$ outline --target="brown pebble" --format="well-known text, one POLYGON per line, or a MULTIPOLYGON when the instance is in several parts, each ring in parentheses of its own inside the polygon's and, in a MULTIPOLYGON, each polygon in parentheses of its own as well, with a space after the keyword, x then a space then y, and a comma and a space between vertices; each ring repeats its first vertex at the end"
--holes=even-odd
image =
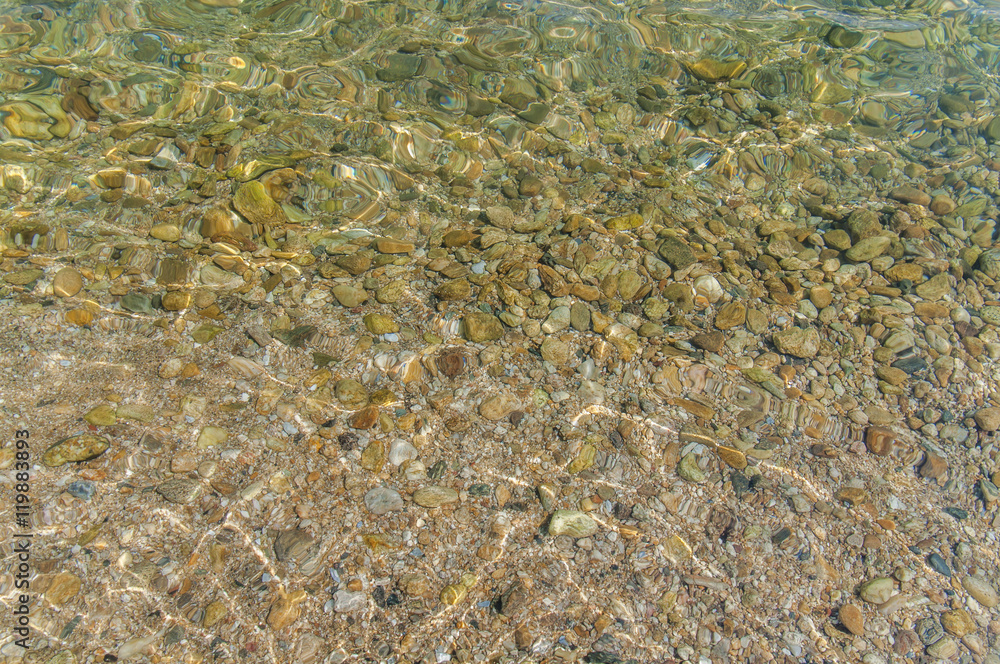
POLYGON ((880 456, 888 456, 892 450, 893 444, 895 440, 895 436, 892 431, 883 427, 869 427, 866 432, 865 437, 866 448, 873 454, 880 456))
POLYGON ((56 296, 61 297, 73 297, 83 289, 83 279, 80 273, 76 270, 67 266, 58 271, 53 280, 53 291, 56 296))
POLYGON ((839 609, 838 616, 842 625, 851 633, 857 636, 863 636, 865 631, 865 623, 862 611, 856 606, 852 604, 845 604, 839 609))

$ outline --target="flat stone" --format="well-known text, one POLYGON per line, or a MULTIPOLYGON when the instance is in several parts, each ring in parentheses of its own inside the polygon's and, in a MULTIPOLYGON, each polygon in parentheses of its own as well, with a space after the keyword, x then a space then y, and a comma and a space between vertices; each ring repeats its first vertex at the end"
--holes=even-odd
POLYGON ((720 330, 729 330, 743 325, 746 320, 747 311, 744 304, 737 302, 731 302, 722 306, 716 316, 714 323, 716 328, 720 330))
POLYGON ((378 313, 371 313, 364 316, 363 321, 367 329, 373 334, 379 336, 398 332, 400 328, 398 324, 391 317, 378 313))
POLYGON ((721 460, 729 466, 738 470, 746 468, 748 464, 745 454, 737 449, 722 445, 715 447, 715 451, 721 460))
POLYGON ((361 459, 361 465, 363 469, 375 473, 380 472, 385 465, 386 459, 385 447, 381 441, 376 440, 369 443, 362 452, 361 459))
POLYGON ((988 407, 979 409, 975 414, 974 419, 981 430, 991 432, 1000 430, 1000 407, 988 407))
POLYGON ((748 330, 754 334, 761 334, 765 332, 769 325, 768 317, 762 312, 756 309, 747 310, 747 318, 746 322, 748 330))
POLYGON ((67 487, 66 491, 75 497, 85 501, 91 500, 96 493, 97 487, 95 483, 88 480, 77 480, 70 483, 67 487))
POLYGON ((691 338, 690 343, 694 346, 713 353, 717 353, 721 350, 725 340, 725 335, 719 331, 711 331, 697 334, 691 338))
POLYGON ((920 476, 926 479, 930 479, 937 480, 946 477, 948 470, 948 463, 944 458, 928 450, 925 454, 925 460, 921 465, 919 471, 920 476))
POLYGON ((263 184, 257 180, 240 185, 233 197, 233 206, 249 223, 269 226, 287 223, 288 219, 281 207, 269 196, 263 184))
POLYGON ((151 229, 149 233, 152 238, 166 242, 177 242, 181 237, 181 231, 179 227, 173 224, 165 223, 155 224, 151 229))
POLYGON ((468 230, 460 229, 456 229, 445 234, 443 238, 443 245, 448 248, 453 248, 465 246, 474 240, 477 236, 468 230))
POLYGON ((488 398, 480 404, 479 409, 480 414, 485 418, 492 421, 500 420, 519 407, 520 401, 514 394, 506 392, 488 398))
POLYGON ((911 357, 902 358, 893 362, 891 366, 901 370, 910 375, 925 371, 928 367, 926 360, 924 358, 917 356, 909 356, 911 357))
POLYGON ((163 498, 172 503, 184 505, 192 503, 200 494, 202 490, 202 486, 198 481, 184 477, 174 477, 164 482, 157 486, 156 490, 163 498))
POLYGON ((863 636, 865 631, 865 623, 862 611, 855 604, 845 604, 838 610, 838 616, 842 625, 851 633, 857 636, 863 636))
POLYGON ((54 576, 49 586, 44 593, 45 599, 54 605, 59 606, 63 605, 79 593, 82 583, 80 578, 73 574, 68 572, 63 572, 54 576))
POLYGON ((835 494, 835 498, 840 501, 846 502, 853 506, 863 503, 868 498, 868 493, 864 488, 846 486, 837 490, 835 494))
POLYGON ((413 243, 384 238, 376 240, 376 247, 379 252, 385 254, 408 254, 413 252, 415 248, 413 243))
POLYGON ((1000 327, 1000 306, 994 306, 990 305, 981 307, 980 312, 980 317, 987 323, 995 326, 1000 327))
POLYGON ((374 405, 369 405, 359 410, 351 415, 348 420, 349 425, 354 429, 363 430, 371 429, 378 421, 380 412, 378 406, 374 405))
POLYGON ((487 208, 486 213, 487 218, 492 225, 498 228, 506 230, 512 229, 516 223, 516 219, 514 213, 509 207, 503 206, 495 206, 487 208))
POLYGON ((339 257, 334 264, 354 276, 360 275, 371 268, 372 262, 374 255, 372 251, 358 251, 358 252, 339 257))
POLYGON ((898 282, 904 280, 908 280, 917 283, 923 281, 924 273, 923 267, 918 264, 909 262, 897 263, 885 271, 885 276, 892 282, 898 282))
POLYGON ((129 293, 123 297, 119 303, 122 309, 135 313, 153 314, 152 302, 149 297, 136 293, 129 293))
POLYGON ((1000 602, 1000 598, 996 589, 988 580, 976 576, 968 575, 962 578, 962 584, 966 591, 980 604, 988 608, 995 608, 1000 602))
POLYGON ((224 602, 220 600, 214 600, 205 607, 205 611, 202 622, 202 626, 207 629, 211 628, 227 615, 228 610, 224 602))
POLYGON ((88 411, 84 416, 84 420, 95 426, 111 426, 117 423, 117 419, 115 409, 109 405, 103 404, 88 411))
POLYGON ((703 81, 710 82, 716 82, 728 80, 737 76, 745 70, 747 66, 745 62, 740 60, 722 61, 707 58, 695 62, 687 66, 692 75, 703 81))
POLYGON ((457 491, 453 488, 436 485, 422 488, 414 492, 413 497, 414 502, 421 506, 432 509, 458 501, 459 496, 457 491))
POLYGON ((927 647, 927 654, 936 659, 941 660, 951 660, 958 654, 959 650, 958 643, 951 636, 946 636, 927 647))
POLYGON ((945 561, 937 552, 930 554, 927 558, 927 562, 930 567, 943 576, 950 578, 952 575, 952 571, 945 561))
POLYGON ((893 199, 908 204, 914 204, 928 207, 932 200, 930 195, 911 186, 899 186, 890 191, 889 196, 893 199))
POLYGON ((939 273, 926 281, 916 286, 915 291, 918 296, 927 300, 934 301, 940 300, 953 291, 949 274, 945 273, 939 273))
MULTIPOLYGON (((824 242, 829 246, 840 251, 844 251, 850 248, 852 243, 850 234, 846 231, 842 229, 831 229, 823 235, 824 242)), ((879 223, 877 232, 882 228, 879 223)), ((876 224, 878 224, 876 216, 876 224)))
POLYGON ((930 617, 918 619, 914 625, 914 629, 921 643, 928 645, 935 643, 944 637, 944 632, 938 619, 930 617))
POLYGON ((658 255, 676 270, 682 270, 696 262, 696 259, 693 252, 689 246, 679 239, 675 237, 666 237, 658 248, 658 255))
POLYGON ((503 325, 497 317, 483 312, 474 312, 465 316, 462 321, 462 328, 463 336, 468 340, 477 343, 496 340, 502 337, 504 332, 503 325))
POLYGON ((865 441, 867 449, 873 454, 880 456, 888 456, 892 451, 895 440, 895 434, 887 428, 875 426, 876 427, 870 427, 866 430, 865 441))
POLYGON ((376 75, 379 80, 385 82, 397 82, 409 79, 416 75, 422 62, 422 58, 416 55, 401 53, 394 53, 387 56, 385 66, 376 71, 376 75))
POLYGON ((279 631, 283 630, 297 620, 301 612, 300 604, 308 595, 305 590, 301 589, 288 594, 280 593, 277 599, 270 607, 266 621, 268 625, 272 630, 279 631))
POLYGON ((960 638, 976 631, 977 627, 970 614, 964 609, 953 609, 942 614, 941 619, 942 625, 945 631, 954 636, 960 638))
POLYGON ((399 492, 394 489, 383 487, 375 487, 367 492, 364 498, 364 502, 367 509, 374 514, 378 515, 382 515, 392 511, 398 511, 404 509, 404 502, 399 492))
POLYGON ((471 286, 467 278, 458 278, 444 282, 434 290, 434 294, 441 300, 446 301, 465 300, 471 293, 471 286))
POLYGON ((161 304, 164 310, 171 311, 180 311, 186 309, 190 306, 192 297, 190 293, 182 291, 173 291, 164 294, 161 300, 161 304))
POLYGON ((543 359, 557 366, 561 366, 567 364, 571 357, 571 350, 568 344, 555 337, 547 337, 542 343, 540 348, 541 354, 543 359))
POLYGON ((4 277, 4 281, 12 285, 26 286, 40 279, 44 274, 43 270, 36 268, 30 268, 28 269, 18 270, 7 273, 4 277))
MULTIPOLYGON (((831 246, 840 250, 847 250, 850 246, 850 242, 858 242, 864 239, 878 236, 883 230, 882 225, 876 212, 865 207, 852 212, 847 221, 847 229, 849 233, 848 243, 845 247, 843 241, 831 246)), ((831 232, 828 232, 824 237, 829 245, 831 232)))
POLYGON ((368 294, 366 290, 354 288, 345 284, 339 284, 330 290, 340 305, 349 308, 357 307, 368 299, 368 294))
POLYGON ((549 335, 559 332, 569 327, 571 322, 571 312, 569 307, 563 306, 559 306, 552 310, 541 326, 542 332, 549 335))
POLYGON ((58 467, 70 462, 78 462, 90 460, 104 453, 110 446, 110 441, 106 438, 90 434, 81 434, 62 439, 45 450, 41 458, 44 465, 51 467, 58 467))
POLYGON ((945 194, 938 194, 933 197, 929 205, 932 212, 937 215, 945 215, 949 214, 955 210, 957 206, 954 200, 945 194))
POLYGON ((150 423, 155 417, 155 410, 150 406, 142 404, 120 404, 116 411, 116 416, 121 419, 133 420, 144 423, 150 423))
POLYGON ((576 302, 570 308, 570 325, 576 330, 583 332, 589 331, 591 324, 591 312, 588 306, 580 302, 576 302))
POLYGON ((230 289, 239 288, 245 283, 242 277, 234 273, 226 271, 214 264, 210 264, 203 267, 200 272, 200 279, 203 284, 210 287, 230 289))
POLYGON ((368 603, 368 598, 364 591, 350 591, 345 589, 341 589, 334 593, 334 601, 333 610, 337 613, 350 613, 362 610, 366 608, 368 603))
POLYGON ((277 560, 281 562, 294 562, 301 561, 307 558, 315 542, 314 538, 310 532, 300 528, 293 528, 279 533, 274 542, 274 549, 277 560))
POLYGON ((197 445, 199 449, 206 449, 220 444, 226 441, 228 437, 228 432, 223 428, 212 426, 206 426, 201 431, 197 441, 197 445))
POLYGON ((362 407, 368 403, 369 395, 367 388, 362 384, 356 380, 348 378, 338 381, 335 386, 335 394, 338 400, 345 406, 349 408, 358 408, 362 407))
POLYGON ((890 599, 894 592, 894 583, 892 579, 887 577, 879 577, 869 580, 861 585, 858 592, 862 600, 874 604, 882 604, 890 599))
POLYGON ((192 339, 199 344, 206 344, 210 342, 220 333, 225 329, 216 325, 206 323, 201 325, 191 333, 192 339))
POLYGON ((94 316, 92 312, 83 308, 76 308, 65 313, 65 320, 69 323, 81 327, 89 327, 93 324, 94 316))
POLYGON ((605 227, 610 230, 619 231, 628 230, 638 228, 645 223, 642 215, 635 213, 628 215, 613 217, 605 221, 605 227))
POLYGON ((698 464, 698 457, 693 453, 689 453, 682 458, 678 464, 677 468, 677 472, 680 477, 690 482, 697 483, 703 482, 707 479, 707 475, 700 468, 698 464))
POLYGON ((877 236, 863 239, 854 244, 846 253, 847 258, 854 262, 867 262, 885 253, 888 249, 892 242, 891 238, 883 236, 877 236))
POLYGON ((772 336, 772 340, 779 352, 800 358, 807 359, 815 357, 819 350, 820 339, 817 330, 811 327, 807 328, 795 327, 776 332, 772 336))
POLYGON ((598 523, 586 513, 574 510, 557 510, 552 514, 548 527, 548 534, 552 536, 567 535, 574 538, 584 538, 595 534, 599 529, 598 523))

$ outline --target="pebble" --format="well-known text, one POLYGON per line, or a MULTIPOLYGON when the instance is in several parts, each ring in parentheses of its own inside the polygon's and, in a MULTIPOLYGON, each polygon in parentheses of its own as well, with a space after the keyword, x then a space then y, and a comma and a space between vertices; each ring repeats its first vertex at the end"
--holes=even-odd
POLYGON ((868 581, 862 584, 858 591, 860 597, 865 601, 874 604, 882 604, 889 600, 894 592, 894 584, 892 578, 880 577, 868 581))
POLYGON ((777 332, 772 335, 772 340, 779 352, 805 359, 815 357, 819 350, 819 333, 813 328, 789 328, 789 329, 777 332))
POLYGON ((567 535, 574 538, 583 538, 592 536, 598 532, 599 526, 595 520, 583 512, 572 510, 556 510, 549 519, 548 534, 555 537, 562 535, 567 535))
POLYGON ((279 533, 274 542, 274 549, 277 560, 283 562, 301 562, 308 556, 315 542, 314 537, 306 530, 299 528, 293 528, 279 533))
POLYGON ((82 580, 74 574, 67 572, 62 572, 54 576, 44 594, 46 600, 56 606, 61 606, 65 604, 80 592, 82 585, 82 580))
POLYGON ((165 481, 156 487, 156 491, 165 499, 170 502, 181 505, 186 505, 191 503, 201 494, 202 486, 198 481, 187 478, 180 477, 176 477, 165 481))
POLYGON ((420 488, 414 492, 413 497, 414 502, 421 506, 431 509, 456 502, 459 498, 458 492, 453 488, 436 485, 420 488))
POLYGON ((55 275, 53 279, 53 292, 58 297, 66 298, 76 296, 83 288, 83 277, 78 271, 72 268, 67 267, 59 270, 55 275))
POLYGON ((1000 407, 988 407, 980 409, 976 412, 974 417, 977 424, 982 430, 990 432, 1000 430, 1000 407))
POLYGON ((936 553, 932 553, 928 556, 927 561, 931 568, 938 573, 942 575, 950 578, 952 575, 951 569, 940 555, 936 553))
POLYGON ((41 457, 43 464, 49 467, 58 467, 71 462, 87 461, 103 454, 110 446, 110 441, 106 438, 90 434, 79 434, 62 439, 45 450, 41 457))
POLYGON ((334 593, 334 605, 333 610, 338 613, 353 613, 365 609, 368 604, 368 597, 366 593, 362 591, 354 592, 342 589, 334 593))
POLYGON ((68 485, 66 490, 73 496, 85 501, 90 501, 95 494, 97 488, 95 483, 88 480, 75 480, 68 485))
POLYGON ((374 514, 378 515, 382 515, 392 511, 398 511, 403 509, 404 503, 402 498, 398 491, 390 488, 382 487, 375 487, 367 492, 364 498, 364 502, 367 509, 374 514))
POLYGON ((858 607, 852 604, 845 604, 839 609, 838 616, 841 622, 848 631, 857 636, 864 636, 865 632, 865 622, 863 613, 858 607))
POLYGON ((967 634, 975 632, 977 627, 970 614, 965 609, 956 609, 944 612, 941 617, 942 626, 946 632, 956 637, 961 638, 967 634))
POLYGON ((462 327, 465 338, 472 342, 479 343, 497 340, 503 336, 503 324, 494 316, 480 312, 474 312, 464 317, 462 321, 462 327))
POLYGON ((962 578, 962 584, 966 591, 980 604, 988 608, 996 608, 1000 602, 1000 596, 992 583, 985 579, 975 576, 967 575, 962 578))

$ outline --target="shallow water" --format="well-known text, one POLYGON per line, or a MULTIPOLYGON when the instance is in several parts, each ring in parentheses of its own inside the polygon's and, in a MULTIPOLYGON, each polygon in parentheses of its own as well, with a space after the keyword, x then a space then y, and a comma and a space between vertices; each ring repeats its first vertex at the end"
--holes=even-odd
MULTIPOLYGON (((893 646, 884 636, 955 601, 956 582, 928 575, 921 559, 936 546, 963 575, 978 566, 996 580, 996 436, 1000 262, 995 229, 1000 177, 1000 2, 449 2, 81 1, 32 4, 0 0, 0 308, 3 412, 29 420, 39 441, 73 440, 85 418, 98 455, 37 468, 41 599, 34 603, 33 628, 50 664, 163 651, 163 661, 278 661, 292 647, 301 661, 337 664, 362 653, 388 662, 535 661, 547 655, 592 661, 771 661, 773 652, 847 662, 893 646), (901 560, 921 573, 904 612, 871 618, 870 647, 834 626, 836 612, 864 577, 893 575, 901 560)), ((3 640, 0 655, 24 654, 3 640)))
MULTIPOLYGON (((190 0, 186 2, 1 3, 0 62, 4 147, 17 153, 61 154, 66 170, 34 173, 57 196, 92 173, 79 159, 123 147, 105 139, 96 145, 86 126, 142 120, 195 137, 215 121, 213 140, 240 150, 255 129, 223 126, 250 113, 281 112, 279 126, 251 141, 255 156, 341 152, 331 170, 344 185, 331 192, 312 187, 302 196, 304 213, 345 212, 365 222, 385 212, 377 199, 400 184, 395 168, 414 173, 444 167, 450 177, 476 174, 493 154, 488 141, 531 154, 533 128, 581 148, 589 139, 578 112, 596 104, 611 115, 602 126, 626 131, 626 149, 671 146, 665 165, 679 175, 688 170, 742 177, 760 169, 771 181, 797 169, 774 145, 757 147, 755 167, 733 153, 752 147, 731 120, 753 102, 737 93, 746 88, 769 102, 764 123, 785 112, 805 137, 843 128, 911 154, 931 152, 948 159, 1000 134, 1000 126, 987 130, 997 101, 1000 60, 1000 5, 993 2, 838 3, 712 2, 647 4, 606 2, 282 3, 190 0), (488 114, 487 98, 504 98, 505 81, 528 79, 527 95, 488 114), (709 96, 715 112, 692 122, 684 95, 673 94, 692 85, 688 99, 709 96), (470 97, 480 100, 470 116, 470 97)), ((200 163, 225 170, 240 160, 231 152, 227 156, 202 155, 200 163)), ((805 155, 804 170, 823 157, 805 155)), ((794 145, 800 136, 782 136, 781 144, 794 145)), ((163 155, 169 162, 180 157, 172 147, 163 155)))

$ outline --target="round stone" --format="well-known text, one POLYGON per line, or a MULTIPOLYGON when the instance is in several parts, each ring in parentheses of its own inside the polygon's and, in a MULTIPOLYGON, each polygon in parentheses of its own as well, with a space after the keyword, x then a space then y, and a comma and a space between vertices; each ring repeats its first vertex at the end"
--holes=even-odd
POLYGON ((72 297, 79 293, 83 287, 83 277, 78 271, 70 267, 66 267, 58 271, 53 280, 53 291, 56 296, 61 297, 72 297))

